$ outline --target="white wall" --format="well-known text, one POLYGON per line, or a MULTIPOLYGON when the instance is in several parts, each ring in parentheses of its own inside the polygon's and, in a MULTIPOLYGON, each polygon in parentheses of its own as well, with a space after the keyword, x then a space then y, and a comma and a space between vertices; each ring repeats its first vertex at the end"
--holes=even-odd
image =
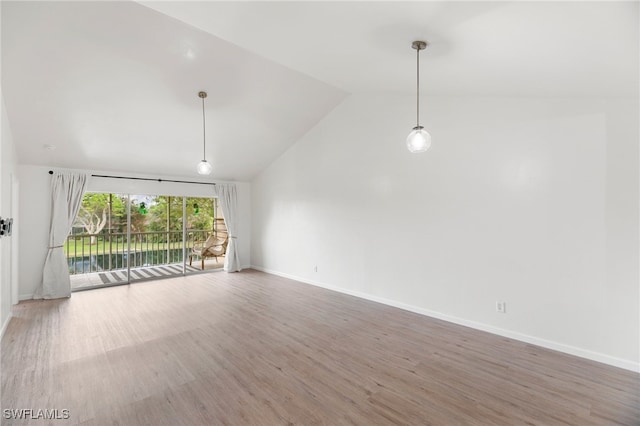
MULTIPOLYGON (((18 170, 20 181, 20 221, 22 229, 29 230, 21 235, 19 266, 20 281, 19 288, 19 299, 24 300, 32 298, 35 289, 42 282, 42 269, 46 255, 48 243, 51 198, 50 193, 50 176, 48 172, 52 168, 26 165, 19 165, 18 170)), ((212 187, 207 185, 195 185, 166 182, 155 182, 119 179, 91 178, 88 185, 88 191, 103 192, 126 193, 142 195, 180 195, 197 197, 212 195, 212 187)), ((251 264, 250 257, 250 187, 248 183, 236 182, 238 197, 239 223, 238 240, 241 265, 247 267, 251 264)), ((91 171, 92 174, 136 176, 135 173, 117 173, 98 171, 91 171)), ((198 180, 191 177, 172 177, 168 179, 193 181, 198 180)))
MULTIPOLYGON (((4 98, 1 98, 2 106, 0 154, 0 217, 5 218, 9 218, 13 217, 12 188, 14 179, 15 157, 13 140, 4 102, 4 98)), ((12 273, 12 264, 16 255, 14 248, 17 236, 7 237, 0 237, 0 335, 2 335, 10 319, 13 294, 12 293, 12 282, 15 272, 12 273)), ((17 229, 18 224, 16 220, 15 225, 17 229)))
POLYGON ((433 135, 432 150, 420 155, 408 153, 404 140, 414 124, 414 98, 354 95, 345 101, 252 182, 252 263, 261 269, 571 353, 631 369, 639 369, 638 206, 638 100, 609 99, 423 98, 423 122, 433 135), (506 301, 507 314, 496 313, 495 301, 506 301))

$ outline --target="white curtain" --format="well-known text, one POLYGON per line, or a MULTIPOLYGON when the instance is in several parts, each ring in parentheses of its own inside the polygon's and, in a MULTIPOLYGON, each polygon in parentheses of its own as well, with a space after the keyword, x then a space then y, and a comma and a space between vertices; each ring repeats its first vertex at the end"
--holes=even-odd
POLYGON ((240 271, 241 269, 237 246, 237 229, 238 225, 237 210, 237 194, 235 184, 216 184, 214 187, 214 194, 218 197, 223 213, 229 237, 229 241, 225 257, 224 270, 230 272, 240 271))
POLYGON ((88 179, 88 175, 83 173, 69 172, 55 172, 51 179, 51 191, 52 197, 50 231, 48 251, 43 270, 43 280, 41 285, 34 294, 34 299, 50 299, 70 297, 71 291, 68 263, 63 248, 64 243, 71 229, 73 223, 81 205, 88 179))

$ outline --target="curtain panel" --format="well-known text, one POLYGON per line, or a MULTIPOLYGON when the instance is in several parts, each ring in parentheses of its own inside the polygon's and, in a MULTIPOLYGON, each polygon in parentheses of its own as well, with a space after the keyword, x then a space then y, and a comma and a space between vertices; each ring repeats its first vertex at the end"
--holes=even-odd
POLYGON ((220 202, 228 232, 229 241, 224 263, 224 271, 233 272, 241 270, 240 261, 238 254, 237 241, 238 216, 237 209, 237 193, 235 184, 216 184, 214 187, 214 193, 220 202))
POLYGON ((49 243, 48 250, 43 269, 43 279, 41 284, 34 293, 34 299, 52 299, 70 297, 71 289, 67 258, 63 249, 65 241, 70 231, 81 205, 88 181, 88 174, 73 172, 55 172, 51 179, 51 192, 52 198, 49 243))

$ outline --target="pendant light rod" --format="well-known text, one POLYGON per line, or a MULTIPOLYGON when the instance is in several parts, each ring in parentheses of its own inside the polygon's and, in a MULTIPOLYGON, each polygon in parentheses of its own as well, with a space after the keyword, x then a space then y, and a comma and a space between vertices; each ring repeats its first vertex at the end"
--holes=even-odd
POLYGON ((416 62, 417 64, 417 71, 416 75, 417 81, 416 87, 417 89, 416 93, 417 97, 416 106, 417 115, 416 120, 416 127, 420 127, 419 122, 419 101, 420 89, 419 85, 420 79, 420 69, 419 65, 420 51, 426 49, 427 43, 423 41, 414 41, 412 44, 412 48, 416 50, 417 58, 416 62))
POLYGON ((199 91, 198 95, 202 100, 202 105, 203 127, 203 160, 206 160, 206 128, 205 109, 204 100, 207 96, 207 93, 203 91, 199 91))
POLYGON ((420 101, 419 103, 420 87, 419 88, 420 77, 419 79, 420 73, 419 63, 420 53, 420 48, 416 49, 417 61, 416 59, 417 67, 417 71, 416 75, 417 81, 416 86, 417 90, 416 95, 417 100, 416 101, 416 126, 419 127, 419 118, 420 116, 419 111, 420 101))
POLYGON ((205 98, 207 97, 207 93, 205 91, 201 91, 197 94, 202 100, 202 106, 203 128, 203 158, 197 166, 197 170, 200 175, 209 175, 212 170, 212 166, 207 162, 206 157, 206 128, 205 103, 205 98))

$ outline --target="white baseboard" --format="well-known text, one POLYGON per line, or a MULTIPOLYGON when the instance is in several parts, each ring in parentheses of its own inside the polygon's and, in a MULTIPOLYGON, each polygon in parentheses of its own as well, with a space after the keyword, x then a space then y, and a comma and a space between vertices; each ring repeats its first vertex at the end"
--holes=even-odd
POLYGON ((29 294, 22 294, 18 296, 18 300, 21 301, 28 300, 32 300, 33 298, 33 293, 29 294))
POLYGON ((10 312, 7 318, 2 325, 2 327, 0 330, 0 340, 2 339, 10 321, 13 316, 14 315, 10 312))
POLYGON ((360 292, 333 286, 320 282, 303 278, 253 265, 251 268, 270 274, 275 275, 349 295, 395 307, 408 311, 431 317, 483 331, 546 348, 632 371, 640 373, 640 363, 627 360, 573 346, 528 335, 457 317, 431 310, 360 292))

